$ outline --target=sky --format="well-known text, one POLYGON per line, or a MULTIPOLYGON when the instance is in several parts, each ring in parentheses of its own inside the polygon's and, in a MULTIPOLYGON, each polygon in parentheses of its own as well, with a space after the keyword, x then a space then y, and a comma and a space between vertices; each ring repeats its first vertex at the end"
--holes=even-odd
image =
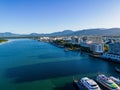
POLYGON ((79 30, 93 28, 113 28, 111 27, 119 28, 120 26, 120 0, 0 0, 0 32, 10 32, 22 34, 35 33, 49 33, 66 30, 75 30, 73 31, 79 30))

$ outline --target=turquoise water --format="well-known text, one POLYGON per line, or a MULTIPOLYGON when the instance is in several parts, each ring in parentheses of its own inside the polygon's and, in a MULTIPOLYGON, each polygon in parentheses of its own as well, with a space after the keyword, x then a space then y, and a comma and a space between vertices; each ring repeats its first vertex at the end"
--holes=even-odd
POLYGON ((48 43, 41 42, 35 41, 37 40, 23 39, 17 39, 13 40, 9 40, 9 42, 0 45, 0 90, 76 90, 72 84, 72 82, 73 76, 77 78, 80 78, 84 76, 87 76, 91 78, 95 78, 96 77, 98 72, 104 73, 104 74, 108 75, 112 75, 118 77, 120 76, 119 74, 115 72, 114 67, 117 66, 119 67, 119 64, 114 63, 105 61, 98 59, 93 58, 83 53, 82 56, 80 53, 76 52, 68 51, 70 52, 65 52, 63 48, 59 48, 52 45, 48 43))

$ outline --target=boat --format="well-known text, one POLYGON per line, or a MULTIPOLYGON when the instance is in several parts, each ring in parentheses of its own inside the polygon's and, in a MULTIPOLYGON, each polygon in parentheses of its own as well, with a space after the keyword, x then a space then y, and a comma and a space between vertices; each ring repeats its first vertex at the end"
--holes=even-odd
POLYGON ((96 79, 97 81, 98 82, 109 90, 120 90, 120 88, 114 81, 107 77, 103 74, 99 74, 96 79))
POLYGON ((116 84, 120 86, 120 79, 118 78, 116 78, 112 76, 110 76, 110 79, 114 81, 116 84))
POLYGON ((89 77, 85 77, 80 80, 82 85, 87 89, 85 90, 101 90, 98 84, 93 80, 88 78, 89 77))
POLYGON ((120 69, 116 67, 115 66, 115 71, 120 73, 120 69))

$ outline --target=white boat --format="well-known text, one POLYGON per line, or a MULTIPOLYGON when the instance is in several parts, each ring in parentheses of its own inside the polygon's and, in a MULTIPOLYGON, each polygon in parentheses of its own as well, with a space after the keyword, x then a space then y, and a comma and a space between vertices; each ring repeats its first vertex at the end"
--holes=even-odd
POLYGON ((116 78, 112 76, 110 76, 110 79, 114 81, 114 82, 120 86, 120 79, 118 78, 116 78))
POLYGON ((102 74, 99 74, 96 79, 97 81, 109 90, 120 90, 120 88, 114 81, 102 74))
POLYGON ((89 77, 85 77, 80 80, 82 85, 88 90, 101 90, 97 83, 93 80, 88 78, 89 77))

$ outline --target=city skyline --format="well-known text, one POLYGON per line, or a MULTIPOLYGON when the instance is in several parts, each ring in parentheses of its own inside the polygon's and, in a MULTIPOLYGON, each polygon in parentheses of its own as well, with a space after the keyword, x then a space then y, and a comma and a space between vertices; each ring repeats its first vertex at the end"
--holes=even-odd
POLYGON ((120 11, 119 13, 120 5, 120 1, 118 0, 0 0, 0 13, 1 11, 0 18, 0 32, 4 32, 23 33, 34 33, 32 32, 41 33, 48 33, 66 30, 79 30, 91 28, 110 28, 115 27, 120 28, 120 11))

